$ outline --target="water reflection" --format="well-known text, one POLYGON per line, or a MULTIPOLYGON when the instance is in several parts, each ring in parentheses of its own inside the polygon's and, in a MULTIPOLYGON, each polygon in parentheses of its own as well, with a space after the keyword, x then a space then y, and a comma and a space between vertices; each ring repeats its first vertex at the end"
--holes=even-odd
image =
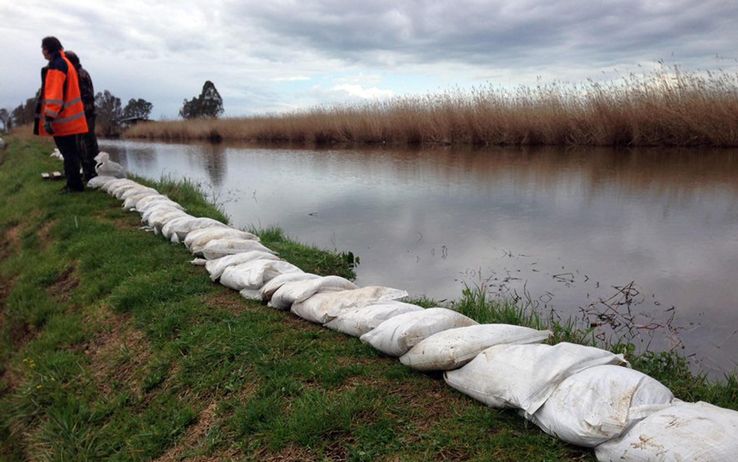
MULTIPOLYGON (((639 311, 638 323, 648 327, 650 322, 666 323, 676 311, 675 325, 687 351, 705 359, 706 370, 732 369, 738 347, 738 284, 734 283, 738 262, 738 181, 738 153, 733 151, 675 150, 618 151, 606 149, 460 149, 356 151, 255 149, 231 146, 174 145, 157 143, 105 142, 104 147, 137 174, 155 178, 165 175, 187 177, 210 186, 236 226, 280 226, 290 235, 323 248, 349 249, 361 257, 358 283, 394 286, 439 299, 456 299, 463 284, 487 284, 491 290, 526 297, 545 311, 552 308, 564 315, 580 316, 585 310, 600 309, 632 281, 638 293, 625 308, 639 311)), ((654 341, 667 348, 672 340, 663 335, 654 341)))

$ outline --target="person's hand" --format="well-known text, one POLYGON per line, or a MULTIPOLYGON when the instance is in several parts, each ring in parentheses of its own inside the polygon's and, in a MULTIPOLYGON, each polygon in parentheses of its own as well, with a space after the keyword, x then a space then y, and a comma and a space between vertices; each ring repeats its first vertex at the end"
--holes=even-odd
POLYGON ((50 134, 54 134, 54 130, 52 124, 52 120, 48 119, 46 119, 44 124, 44 128, 47 133, 50 134))

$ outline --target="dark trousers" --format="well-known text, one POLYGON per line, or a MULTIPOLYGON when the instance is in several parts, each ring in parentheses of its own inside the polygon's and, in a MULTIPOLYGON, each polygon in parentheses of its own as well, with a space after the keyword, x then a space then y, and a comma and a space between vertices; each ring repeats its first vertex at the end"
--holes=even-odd
POLYGON ((80 171, 80 158, 78 150, 77 135, 68 135, 66 136, 54 136, 54 140, 64 159, 64 171, 68 189, 74 191, 83 191, 84 187, 80 171))
POLYGON ((95 167, 96 163, 94 158, 99 152, 98 142, 95 133, 95 116, 87 117, 87 122, 89 130, 87 133, 78 135, 78 148, 80 155, 80 160, 85 180, 87 181, 96 176, 95 167))

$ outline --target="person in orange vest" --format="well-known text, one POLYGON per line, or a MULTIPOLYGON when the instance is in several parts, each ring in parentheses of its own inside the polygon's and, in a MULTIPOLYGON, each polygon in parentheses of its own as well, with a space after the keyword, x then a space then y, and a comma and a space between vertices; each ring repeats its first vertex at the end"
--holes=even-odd
POLYGON ((80 60, 77 54, 70 50, 65 50, 65 55, 72 64, 77 72, 81 96, 84 107, 85 115, 89 131, 78 136, 78 148, 83 172, 84 180, 87 181, 96 176, 95 167, 96 163, 94 159, 100 151, 95 133, 95 105, 94 88, 92 80, 86 69, 82 67, 80 60))
POLYGON ((42 41, 42 51, 44 58, 50 62, 42 71, 42 84, 40 95, 38 122, 34 128, 34 133, 43 136, 53 136, 56 145, 64 159, 64 170, 66 178, 66 185, 62 192, 80 192, 84 190, 84 186, 80 172, 80 155, 77 142, 77 135, 89 132, 79 86, 77 71, 65 55, 62 45, 56 37, 45 37, 42 41))

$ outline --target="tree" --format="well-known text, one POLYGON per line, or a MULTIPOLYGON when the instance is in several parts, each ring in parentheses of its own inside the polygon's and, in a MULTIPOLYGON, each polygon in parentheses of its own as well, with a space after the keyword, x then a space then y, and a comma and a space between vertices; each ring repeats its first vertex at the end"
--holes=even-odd
POLYGON ((139 98, 140 99, 130 99, 129 101, 123 110, 123 118, 133 118, 148 119, 149 116, 153 108, 153 104, 143 99, 139 98))
POLYGON ((208 80, 204 84, 200 95, 189 100, 185 99, 179 113, 180 116, 186 119, 201 118, 216 118, 224 113, 222 98, 212 82, 208 80))
POLYGON ((121 99, 112 95, 107 89, 103 92, 97 93, 95 97, 96 119, 96 125, 104 136, 119 135, 119 121, 123 115, 123 111, 121 107, 121 99))
POLYGON ((2 128, 0 131, 6 132, 7 131, 11 128, 10 125, 10 118, 11 118, 10 114, 7 109, 3 108, 0 108, 0 124, 2 124, 2 128))
POLYGON ((11 113, 12 123, 14 126, 18 126, 26 124, 33 123, 34 119, 37 97, 31 97, 26 100, 25 103, 22 103, 14 109, 11 113))

